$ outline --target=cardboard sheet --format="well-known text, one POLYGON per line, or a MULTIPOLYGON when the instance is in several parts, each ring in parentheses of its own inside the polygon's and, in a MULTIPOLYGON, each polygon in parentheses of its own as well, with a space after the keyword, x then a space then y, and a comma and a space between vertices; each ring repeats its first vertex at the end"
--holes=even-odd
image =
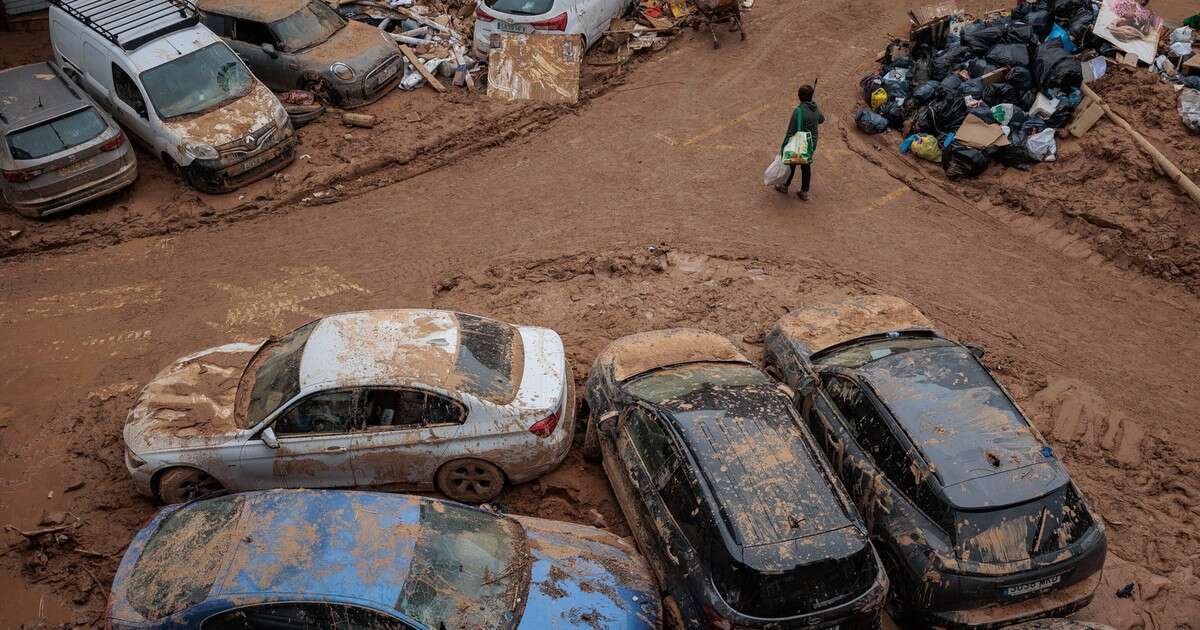
POLYGON ((1000 147, 1010 145, 1009 141, 1000 125, 994 123, 990 124, 975 116, 969 114, 955 134, 955 140, 972 148, 983 149, 994 146, 1000 147))

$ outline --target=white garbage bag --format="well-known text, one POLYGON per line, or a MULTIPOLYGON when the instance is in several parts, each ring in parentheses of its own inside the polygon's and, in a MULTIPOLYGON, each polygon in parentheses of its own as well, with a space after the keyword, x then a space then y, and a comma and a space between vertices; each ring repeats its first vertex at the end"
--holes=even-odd
POLYGON ((773 160, 767 168, 763 175, 763 182, 765 186, 778 186, 784 184, 787 178, 789 169, 783 164, 781 155, 776 154, 773 160))
POLYGON ((1178 112, 1185 126, 1194 133, 1200 133, 1200 90, 1189 88, 1184 88, 1179 95, 1178 112))
POLYGON ((1027 141, 1026 150, 1033 159, 1043 162, 1050 162, 1056 160, 1056 150, 1055 129, 1049 128, 1030 136, 1027 141))

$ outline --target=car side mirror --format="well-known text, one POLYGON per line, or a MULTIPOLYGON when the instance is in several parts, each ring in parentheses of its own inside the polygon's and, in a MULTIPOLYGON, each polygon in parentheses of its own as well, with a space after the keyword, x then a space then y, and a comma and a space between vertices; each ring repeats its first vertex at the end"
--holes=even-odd
POLYGON ((260 45, 263 52, 273 59, 278 57, 279 55, 277 51, 273 45, 269 43, 264 43, 260 45))
POLYGON ((978 359, 982 359, 985 356, 986 352, 985 348, 977 344, 968 342, 962 345, 969 350, 973 356, 974 356, 978 359))
POLYGON ((261 432, 260 436, 265 445, 269 448, 274 449, 278 449, 280 445, 276 435, 271 427, 267 427, 261 432))

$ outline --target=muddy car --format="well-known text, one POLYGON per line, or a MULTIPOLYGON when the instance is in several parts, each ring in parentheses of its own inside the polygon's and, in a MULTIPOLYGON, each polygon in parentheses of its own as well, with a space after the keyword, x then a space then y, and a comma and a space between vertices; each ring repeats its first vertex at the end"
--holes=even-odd
POLYGON ((498 496, 505 484, 531 480, 555 468, 567 454, 574 435, 574 391, 560 336, 548 329, 516 326, 467 314, 428 310, 386 310, 335 314, 261 342, 229 344, 185 356, 158 374, 141 392, 124 428, 127 467, 141 492, 170 503, 220 489, 239 490, 290 487, 352 487, 381 486, 440 491, 457 500, 480 503, 498 496))
POLYGON ((840 484, 797 416, 788 393, 742 355, 727 339, 702 331, 681 329, 628 336, 611 344, 598 356, 587 381, 586 398, 590 412, 584 442, 585 455, 599 457, 636 541, 652 566, 664 595, 664 616, 669 628, 877 628, 888 581, 863 525, 840 484))
POLYGON ((895 615, 922 623, 958 627, 988 627, 1052 615, 1064 615, 1087 605, 1099 583, 1106 552, 1105 530, 1043 438, 979 360, 983 350, 948 340, 913 305, 894 297, 872 296, 794 311, 777 323, 766 338, 766 368, 796 390, 801 413, 843 480, 872 530, 872 537, 892 579, 895 615))
POLYGON ((325 100, 343 108, 353 108, 377 100, 399 81, 402 62, 397 45, 385 32, 362 23, 346 20, 321 0, 271 0, 266 2, 241 0, 198 0, 205 24, 228 43, 247 64, 257 77, 273 90, 281 92, 298 88, 318 93, 325 100))
POLYGON ((278 490, 215 497, 163 509, 133 538, 118 569, 110 595, 106 626, 118 630, 134 628, 201 628, 211 630, 265 628, 405 630, 588 628, 647 630, 658 628, 659 604, 648 568, 631 544, 596 528, 523 516, 506 516, 436 499, 370 492, 278 490))
POLYGON ((133 150, 116 123, 52 63, 43 62, 0 71, 0 201, 27 216, 40 217, 62 212, 129 186, 137 179, 137 165, 133 150))

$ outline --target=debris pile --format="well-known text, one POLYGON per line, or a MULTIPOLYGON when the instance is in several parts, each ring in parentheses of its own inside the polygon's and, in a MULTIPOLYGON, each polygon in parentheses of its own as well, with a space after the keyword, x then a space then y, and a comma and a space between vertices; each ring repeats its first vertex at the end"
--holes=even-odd
MULTIPOLYGON (((903 131, 901 150, 940 164, 951 178, 976 177, 993 162, 1022 169, 1057 158, 1056 137, 1082 136, 1106 113, 1099 98, 1084 85, 1104 75, 1110 63, 1143 64, 1187 93, 1200 79, 1200 68, 1193 74, 1186 67, 1200 63, 1194 49, 1195 31, 1184 25, 1163 38, 1163 20, 1132 0, 1020 0, 1011 11, 994 12, 976 18, 948 3, 910 13, 911 29, 908 40, 894 39, 879 58, 880 70, 861 79, 860 86, 867 106, 857 111, 856 124, 864 133, 877 134, 891 128, 903 131)), ((1195 116, 1195 97, 1181 93, 1179 114, 1190 129, 1189 117, 1195 116)))
POLYGON ((446 90, 443 80, 449 81, 452 85, 474 90, 483 68, 480 60, 472 56, 471 47, 475 18, 475 3, 469 0, 435 0, 419 3, 414 0, 335 0, 337 10, 343 17, 372 25, 389 34, 397 43, 404 56, 405 73, 399 84, 400 89, 413 90, 427 84, 440 93, 446 90))

